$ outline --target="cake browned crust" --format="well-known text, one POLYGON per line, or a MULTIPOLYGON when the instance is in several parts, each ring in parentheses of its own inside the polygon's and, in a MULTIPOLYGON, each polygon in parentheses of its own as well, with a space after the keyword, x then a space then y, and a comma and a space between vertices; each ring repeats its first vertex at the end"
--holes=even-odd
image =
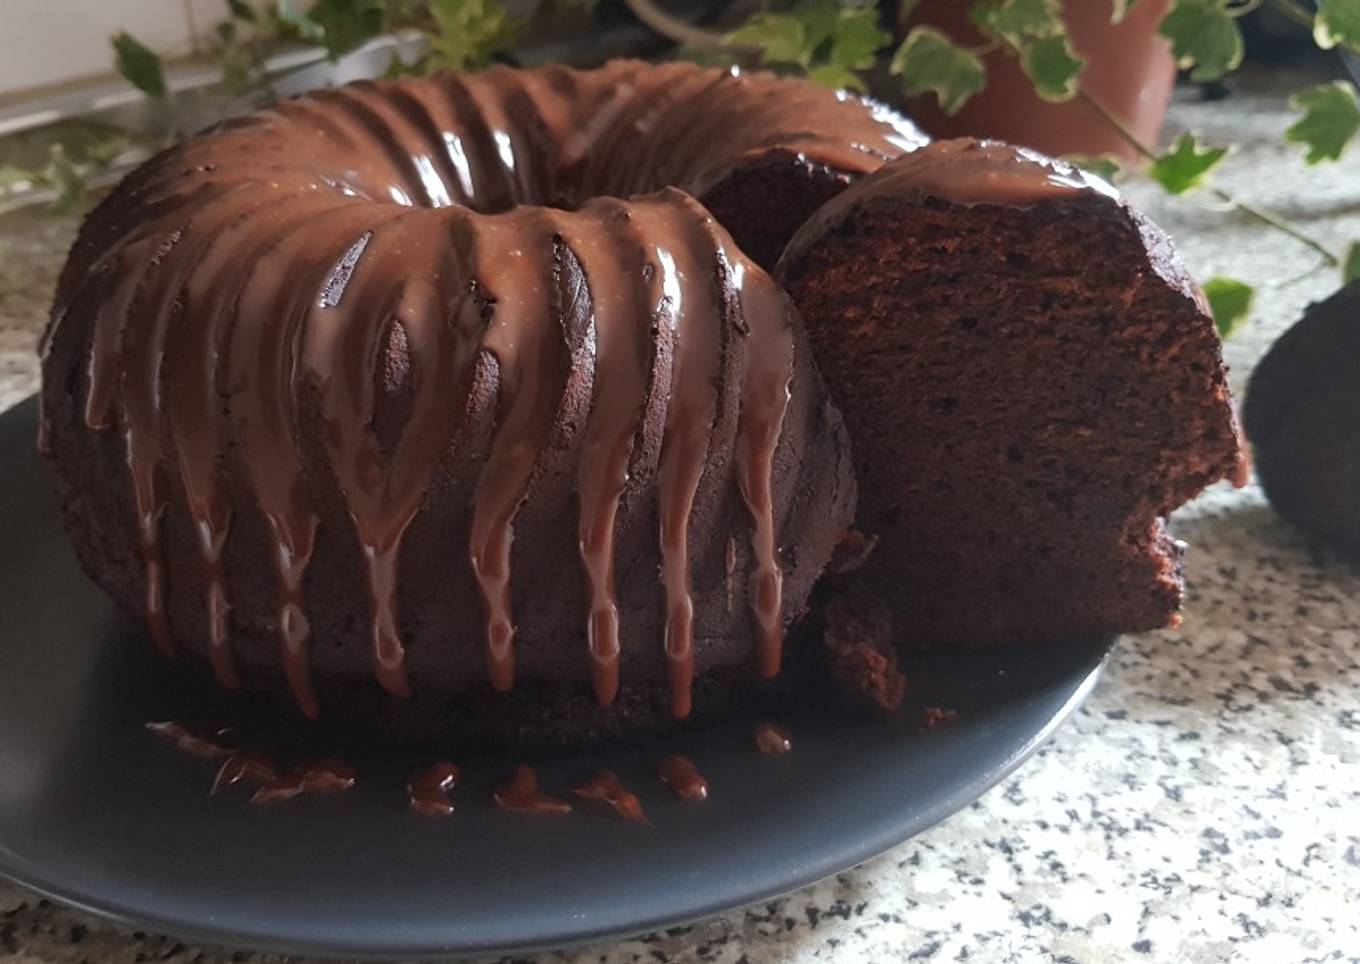
POLYGON ((552 67, 353 85, 251 113, 160 154, 128 177, 86 220, 63 273, 44 349, 43 444, 61 480, 68 526, 85 569, 124 606, 145 613, 160 648, 208 658, 224 685, 288 685, 301 709, 395 705, 374 684, 452 717, 523 713, 513 689, 554 691, 538 730, 606 729, 689 712, 693 679, 776 674, 783 638, 852 517, 855 495, 847 438, 787 298, 739 246, 746 237, 769 260, 810 210, 845 183, 920 142, 911 126, 872 106, 799 81, 694 67, 617 62, 592 72, 552 67), (711 198, 734 238, 694 197, 711 198), (789 184, 817 185, 794 205, 789 184), (591 695, 606 710, 572 711, 591 695))
POLYGON ((1182 595, 1181 547, 1166 534, 1164 516, 1213 481, 1240 473, 1240 455, 1218 340, 1199 291, 1179 263, 1167 237, 1121 201, 1110 187, 1062 163, 992 142, 954 141, 933 144, 881 168, 829 202, 791 241, 776 272, 803 315, 819 366, 851 433, 861 496, 856 526, 879 543, 853 579, 872 588, 892 609, 896 638, 919 645, 1031 643, 1161 627, 1176 619, 1182 595))

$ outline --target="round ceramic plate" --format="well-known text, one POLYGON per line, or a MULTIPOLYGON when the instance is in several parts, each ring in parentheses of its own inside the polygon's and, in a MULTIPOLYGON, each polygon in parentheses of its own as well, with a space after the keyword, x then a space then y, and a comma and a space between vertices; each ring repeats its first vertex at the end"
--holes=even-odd
MULTIPOLYGON (((916 661, 909 704, 891 723, 844 718, 823 708, 788 715, 796 749, 786 757, 763 757, 753 748, 750 718, 690 727, 617 746, 533 757, 545 791, 559 793, 600 767, 612 767, 639 796, 655 827, 650 830, 588 805, 556 818, 503 813, 491 802, 491 789, 516 760, 460 759, 468 778, 453 793, 457 811, 445 820, 416 816, 404 805, 404 778, 419 761, 376 745, 346 743, 339 749, 359 768, 359 784, 345 795, 302 797, 274 807, 251 806, 245 794, 210 797, 213 763, 183 755, 143 728, 149 719, 226 720, 257 712, 218 690, 199 668, 157 658, 143 633, 84 578, 63 535, 47 469, 33 451, 37 406, 30 400, 0 417, 0 776, 0 874, 83 909, 193 941, 281 952, 399 958, 519 951, 620 937, 704 917, 795 889, 872 857, 973 801, 1023 761, 1092 688, 1109 647, 1108 640, 1036 651, 937 653, 916 661), (656 777, 657 760, 675 751, 692 756, 711 783, 710 799, 697 805, 674 799, 656 777), (958 719, 929 733, 917 732, 926 705, 957 710, 958 719)), ((325 731, 297 734, 298 743, 335 751, 325 731)))

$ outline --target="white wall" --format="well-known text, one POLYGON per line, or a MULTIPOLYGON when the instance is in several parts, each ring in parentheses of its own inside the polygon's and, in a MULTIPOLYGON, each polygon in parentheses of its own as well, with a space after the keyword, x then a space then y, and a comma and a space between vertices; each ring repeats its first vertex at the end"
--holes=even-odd
POLYGON ((190 51, 189 8, 202 33, 224 15, 225 0, 0 0, 0 95, 74 79, 103 74, 112 71, 112 51, 107 37, 122 29, 132 33, 157 52, 173 55, 190 51))

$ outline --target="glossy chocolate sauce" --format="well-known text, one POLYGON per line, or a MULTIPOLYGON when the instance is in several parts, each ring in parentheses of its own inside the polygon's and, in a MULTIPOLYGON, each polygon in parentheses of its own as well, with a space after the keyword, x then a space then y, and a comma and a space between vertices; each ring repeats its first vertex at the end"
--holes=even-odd
POLYGON ((1119 195, 1108 183, 1076 167, 1029 150, 994 141, 959 139, 934 142, 928 151, 894 164, 877 179, 886 192, 901 192, 911 188, 961 204, 1027 205, 1084 192, 1093 192, 1117 199, 1119 195))
POLYGON ((927 148, 910 153, 885 166, 826 203, 798 231, 789 242, 788 249, 798 249, 808 239, 818 237, 846 216, 865 199, 880 197, 904 197, 915 193, 937 197, 959 205, 990 205, 1024 207, 1049 201, 1095 194, 1117 200, 1120 196, 1110 184, 1076 167, 1029 150, 994 141, 964 138, 932 142, 927 148))
POLYGON ((763 754, 769 756, 781 756, 790 753, 793 748, 792 734, 789 729, 779 724, 767 721, 759 723, 753 728, 753 739, 758 750, 763 754))
POLYGON ((651 828, 655 827, 647 817, 637 796, 627 789, 613 771, 604 769, 598 771, 584 782, 572 788, 571 792, 580 798, 607 804, 623 819, 651 828))
POLYGON ((658 768, 659 778, 669 787, 673 794, 683 800, 694 802, 706 800, 709 794, 709 786, 707 780, 697 769, 693 761, 683 755, 673 754, 663 758, 658 768))
POLYGON ((167 624, 161 530, 173 480, 184 492, 206 578, 210 660, 223 685, 241 684, 231 648, 223 552, 233 523, 223 455, 239 451, 246 482, 267 523, 277 577, 279 642, 285 674, 301 711, 317 717, 305 579, 317 538, 318 516, 298 453, 304 386, 314 390, 327 428, 321 441, 363 556, 374 677, 393 695, 411 694, 399 612, 398 553, 442 457, 455 445, 478 368, 493 363, 500 379, 495 436, 472 496, 465 550, 483 604, 486 676, 501 691, 516 679, 511 554, 517 512, 526 503, 559 414, 561 372, 586 371, 594 394, 576 469, 580 563, 588 598, 587 658, 598 702, 607 706, 618 692, 621 643, 614 568, 615 523, 651 393, 663 392, 665 423, 653 493, 660 542, 664 645, 674 716, 688 715, 694 667, 694 615, 687 536, 730 352, 741 353, 733 484, 748 515, 750 607, 759 672, 768 678, 780 670, 784 614, 772 472, 789 397, 794 342, 787 299, 693 199, 745 162, 782 151, 843 172, 866 172, 920 142, 878 112, 812 85, 678 64, 616 62, 589 73, 551 67, 346 86, 238 118, 147 163, 121 186, 121 203, 91 220, 67 266, 66 296, 45 339, 50 344, 72 303, 96 303, 83 416, 89 428, 120 431, 125 439, 151 636, 166 654, 177 650, 167 624), (381 451, 372 425, 383 342, 392 323, 401 325, 414 377, 409 410, 392 452, 381 451), (579 262, 590 292, 590 330, 573 343, 552 315, 559 243, 579 262))
POLYGON ((530 766, 517 765, 508 779, 494 790, 494 800, 501 809, 517 813, 546 814, 565 814, 572 810, 571 804, 564 800, 544 794, 539 790, 537 774, 530 766))
POLYGON ((223 763, 219 769, 210 790, 211 795, 220 795, 239 783, 247 783, 260 787, 268 786, 278 779, 278 771, 276 765, 269 759, 261 754, 245 751, 238 751, 230 755, 223 763))
POLYGON ((417 772, 409 780, 407 786, 408 803, 411 810, 422 815, 439 817, 451 815, 455 808, 447 796, 461 778, 461 769, 453 763, 441 761, 417 772))
POLYGON ((153 721, 145 724, 146 729, 169 742, 178 750, 193 756, 208 759, 220 759, 232 756, 236 751, 230 744, 229 736, 233 731, 231 727, 215 725, 196 726, 173 721, 153 721))
POLYGON ((282 802, 304 794, 335 794, 352 788, 357 780, 357 772, 352 765, 340 759, 328 758, 303 764, 269 781, 259 788, 250 799, 252 804, 272 804, 282 802))

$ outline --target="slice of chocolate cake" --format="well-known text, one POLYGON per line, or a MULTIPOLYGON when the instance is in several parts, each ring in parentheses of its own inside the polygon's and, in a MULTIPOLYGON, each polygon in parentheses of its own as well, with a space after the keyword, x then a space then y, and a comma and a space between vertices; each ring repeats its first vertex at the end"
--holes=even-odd
POLYGON ((857 527, 880 541, 862 569, 847 577, 875 591, 892 609, 896 639, 916 644, 1028 643, 1159 627, 1176 620, 1182 594, 1181 549, 1166 533, 1163 517, 1207 485, 1239 470, 1239 449, 1217 337, 1199 291, 1178 261, 1169 239, 1102 182, 1059 162, 994 142, 942 141, 892 162, 830 201, 791 241, 776 271, 803 315, 820 368, 851 432, 861 495, 857 527))

